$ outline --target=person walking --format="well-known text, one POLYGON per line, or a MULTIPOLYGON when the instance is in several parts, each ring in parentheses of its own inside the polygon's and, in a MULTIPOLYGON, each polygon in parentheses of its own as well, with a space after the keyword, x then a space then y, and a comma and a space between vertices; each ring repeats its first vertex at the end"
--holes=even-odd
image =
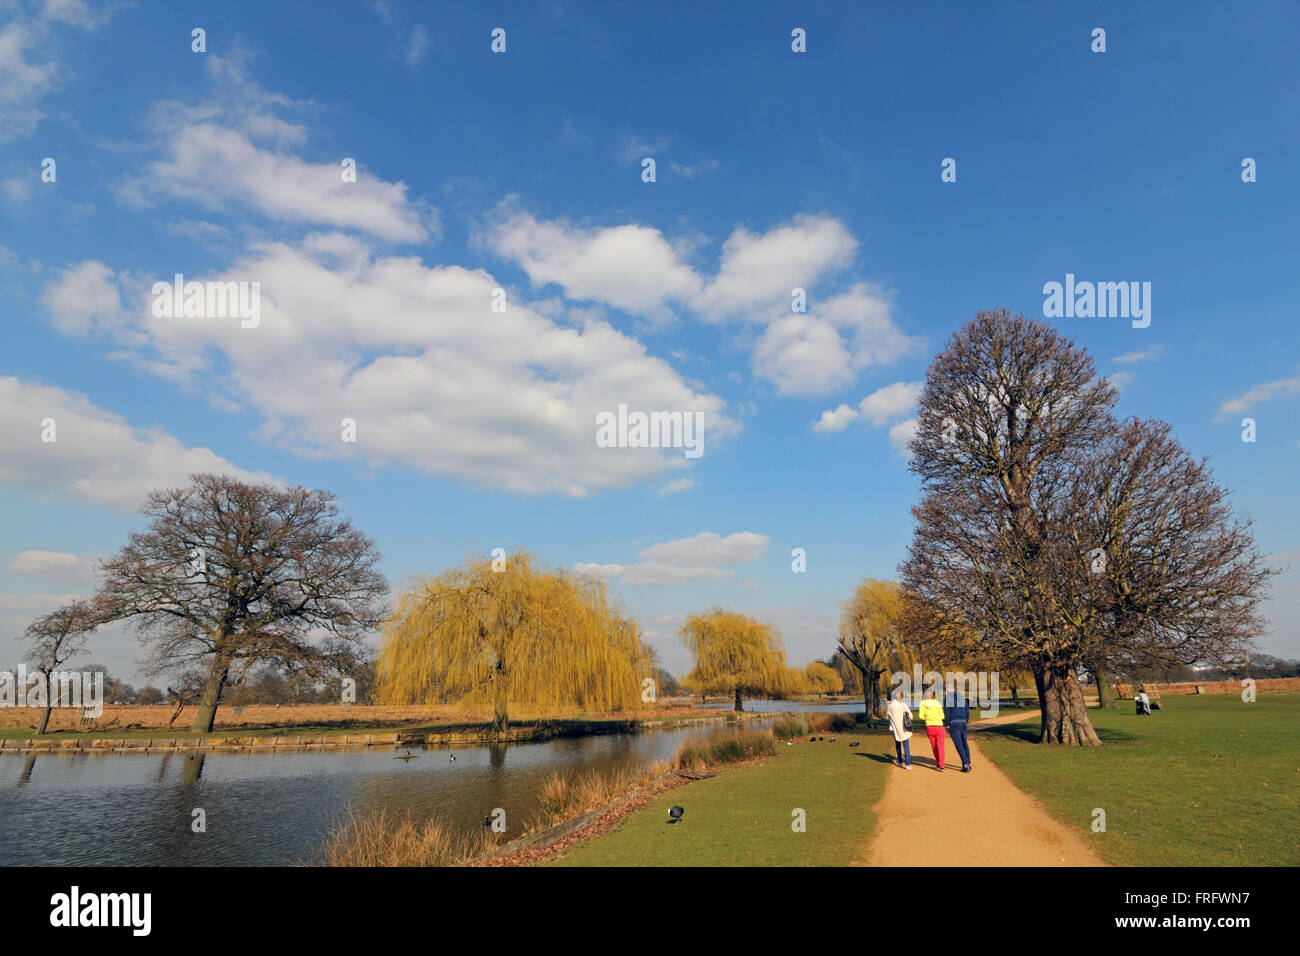
POLYGON ((945 746, 944 711, 942 706, 936 698, 935 691, 928 691, 920 706, 919 717, 926 722, 926 730, 939 771, 943 772, 945 768, 945 746))
POLYGON ((910 739, 912 732, 910 728, 912 717, 911 710, 904 701, 903 691, 897 691, 885 710, 894 737, 896 752, 896 765, 907 770, 912 769, 910 759, 910 739))
POLYGON ((971 760, 967 734, 967 729, 969 718, 969 705, 964 693, 956 691, 954 681, 947 681, 945 689, 945 697, 942 705, 945 716, 945 725, 956 749, 962 764, 962 772, 971 772, 971 760))

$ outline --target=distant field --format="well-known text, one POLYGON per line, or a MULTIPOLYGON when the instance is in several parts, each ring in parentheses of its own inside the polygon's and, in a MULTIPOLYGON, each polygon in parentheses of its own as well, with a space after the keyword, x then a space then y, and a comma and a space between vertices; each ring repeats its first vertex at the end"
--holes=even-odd
POLYGON ((1122 702, 1119 710, 1090 710, 1090 716, 1104 743, 1098 748, 1056 748, 1036 745, 1037 722, 992 728, 979 734, 979 745, 1021 788, 1039 798, 1058 819, 1089 834, 1090 842, 1105 859, 1118 865, 1215 866, 1300 865, 1300 694, 1262 694, 1254 704, 1227 695, 1162 697, 1163 709, 1148 717, 1137 717, 1131 701, 1122 702), (1106 811, 1106 833, 1091 833, 1095 807, 1106 811))

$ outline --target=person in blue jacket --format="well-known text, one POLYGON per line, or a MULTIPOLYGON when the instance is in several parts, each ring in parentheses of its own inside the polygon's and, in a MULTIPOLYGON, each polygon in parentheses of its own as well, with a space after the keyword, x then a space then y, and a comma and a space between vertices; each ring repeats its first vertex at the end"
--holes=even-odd
POLYGON ((971 760, 967 734, 970 709, 965 694, 955 690, 954 681, 948 680, 945 686, 945 695, 943 706, 947 731, 962 762, 962 772, 971 772, 971 760))

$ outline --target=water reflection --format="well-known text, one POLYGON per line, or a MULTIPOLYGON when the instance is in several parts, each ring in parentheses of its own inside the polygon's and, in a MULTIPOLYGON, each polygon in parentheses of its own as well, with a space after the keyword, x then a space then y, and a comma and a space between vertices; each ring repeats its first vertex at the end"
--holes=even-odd
POLYGON ((393 748, 372 748, 264 753, 256 752, 0 755, 0 865, 279 865, 306 860, 318 852, 327 833, 351 808, 363 812, 382 808, 399 815, 410 811, 422 817, 441 815, 458 826, 478 828, 498 807, 506 812, 507 838, 519 835, 526 820, 538 809, 536 796, 546 776, 556 770, 603 770, 670 757, 690 735, 734 729, 736 725, 714 722, 703 725, 527 743, 496 743, 475 747, 410 748, 416 759, 395 761, 393 748), (203 809, 207 832, 193 833, 194 810, 203 809), (43 773, 33 774, 38 758, 43 773))

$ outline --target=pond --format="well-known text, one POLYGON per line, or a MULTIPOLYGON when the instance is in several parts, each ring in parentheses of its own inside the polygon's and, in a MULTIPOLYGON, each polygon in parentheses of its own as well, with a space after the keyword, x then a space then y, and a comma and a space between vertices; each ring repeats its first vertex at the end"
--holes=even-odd
MULTIPOLYGON (((507 839, 521 835, 523 823, 537 808, 536 795, 546 776, 557 770, 607 770, 671 757, 690 735, 766 725, 761 719, 740 725, 715 722, 621 734, 552 739, 548 741, 455 747, 410 748, 416 758, 400 761, 391 747, 270 753, 251 752, 115 754, 0 755, 0 865, 141 865, 145 866, 278 865, 307 861, 317 855, 329 830, 352 809, 362 812, 382 808, 400 814, 410 811, 422 818, 440 816, 459 827, 479 827, 497 807, 506 811, 507 839), (192 812, 200 807, 206 815, 206 833, 191 833, 192 812)), ((782 710, 798 709, 782 701, 782 710)))

